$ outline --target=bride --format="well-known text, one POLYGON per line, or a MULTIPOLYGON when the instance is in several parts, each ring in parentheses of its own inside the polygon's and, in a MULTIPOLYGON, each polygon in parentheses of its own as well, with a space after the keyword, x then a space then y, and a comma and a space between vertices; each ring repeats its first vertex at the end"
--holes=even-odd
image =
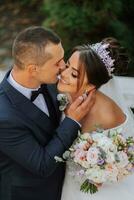
MULTIPOLYGON (((123 100, 117 85, 115 77, 113 77, 113 73, 119 68, 125 68, 128 63, 128 58, 123 47, 121 47, 119 43, 116 39, 112 38, 106 38, 99 43, 91 45, 86 45, 75 47, 72 55, 68 61, 65 70, 61 73, 61 77, 58 83, 58 90, 63 93, 68 93, 70 96, 70 101, 74 101, 78 96, 83 95, 86 99, 86 94, 88 94, 91 90, 96 89, 96 99, 94 104, 91 110, 85 117, 81 122, 82 128, 82 132, 91 132, 95 130, 97 126, 103 128, 105 133, 112 129, 121 129, 124 135, 133 135, 134 127, 134 122, 133 117, 131 113, 127 108, 123 100), (100 86, 105 85, 102 87, 100 86)), ((129 199, 130 200, 134 199, 133 187, 134 183, 134 176, 129 176, 123 181, 119 183, 110 185, 107 184, 102 186, 98 193, 92 195, 83 193, 80 191, 79 184, 74 178, 69 175, 69 167, 67 166, 65 178, 63 187, 62 196, 61 200, 125 200, 129 199)))

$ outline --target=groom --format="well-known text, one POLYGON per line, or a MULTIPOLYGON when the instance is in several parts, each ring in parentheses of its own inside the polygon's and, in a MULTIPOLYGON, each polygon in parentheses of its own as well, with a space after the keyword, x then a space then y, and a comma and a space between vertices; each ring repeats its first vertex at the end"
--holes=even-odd
POLYGON ((0 200, 60 200, 61 192, 64 176, 65 168, 64 164, 56 163, 54 158, 55 156, 60 156, 69 148, 76 137, 79 129, 80 129, 80 122, 93 105, 94 101, 94 95, 92 92, 85 101, 81 96, 72 104, 69 107, 66 112, 67 114, 64 120, 60 122, 61 113, 59 112, 58 105, 56 98, 57 94, 55 86, 53 83, 57 83, 57 77, 61 70, 64 70, 65 66, 64 59, 64 51, 59 38, 54 32, 41 27, 29 27, 18 34, 13 44, 12 51, 14 63, 12 70, 8 72, 0 85, 0 172, 1 176, 0 191, 0 200))

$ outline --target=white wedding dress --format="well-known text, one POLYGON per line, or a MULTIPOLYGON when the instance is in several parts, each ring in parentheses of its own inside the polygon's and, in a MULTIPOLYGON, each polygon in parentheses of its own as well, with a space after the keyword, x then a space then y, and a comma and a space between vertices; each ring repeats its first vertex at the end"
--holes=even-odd
MULTIPOLYGON (((69 169, 68 165, 67 165, 65 178, 63 186, 62 195, 61 200, 134 200, 134 174, 127 177, 123 180, 121 182, 109 184, 105 184, 101 187, 97 193, 91 195, 90 193, 86 194, 80 191, 80 185, 69 173, 69 169)), ((116 79, 114 78, 107 84, 102 88, 101 87, 101 91, 112 98, 122 109, 126 115, 127 116, 125 122, 119 126, 114 128, 115 129, 122 129, 122 133, 127 137, 128 136, 134 136, 134 119, 132 114, 125 104, 125 102, 119 91, 121 91, 116 83, 116 79)), ((106 132, 110 130, 105 130, 105 134, 106 132)))

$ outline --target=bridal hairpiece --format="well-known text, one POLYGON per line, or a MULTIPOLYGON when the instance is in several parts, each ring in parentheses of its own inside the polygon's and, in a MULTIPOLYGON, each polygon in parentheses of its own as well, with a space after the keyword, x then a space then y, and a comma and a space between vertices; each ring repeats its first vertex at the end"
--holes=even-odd
POLYGON ((109 46, 108 42, 107 44, 105 44, 101 42, 99 43, 97 43, 90 45, 90 48, 97 53, 98 56, 100 57, 102 61, 105 65, 108 72, 109 76, 111 76, 114 69, 114 62, 115 60, 110 57, 109 54, 110 53, 107 49, 109 46))

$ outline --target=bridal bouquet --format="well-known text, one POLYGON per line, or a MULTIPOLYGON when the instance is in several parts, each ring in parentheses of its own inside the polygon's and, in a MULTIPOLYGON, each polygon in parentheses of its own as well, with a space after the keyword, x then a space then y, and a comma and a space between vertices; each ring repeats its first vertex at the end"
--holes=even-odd
POLYGON ((85 133, 81 134, 79 131, 77 139, 74 142, 70 149, 64 153, 62 158, 55 156, 56 161, 64 162, 67 161, 73 164, 73 168, 72 175, 79 178, 82 182, 80 188, 81 191, 93 194, 93 193, 97 192, 99 187, 104 183, 113 182, 117 182, 129 174, 134 170, 134 137, 129 137, 125 139, 122 135, 119 130, 111 130, 106 134, 102 131, 98 130, 98 131, 90 133, 85 133))

